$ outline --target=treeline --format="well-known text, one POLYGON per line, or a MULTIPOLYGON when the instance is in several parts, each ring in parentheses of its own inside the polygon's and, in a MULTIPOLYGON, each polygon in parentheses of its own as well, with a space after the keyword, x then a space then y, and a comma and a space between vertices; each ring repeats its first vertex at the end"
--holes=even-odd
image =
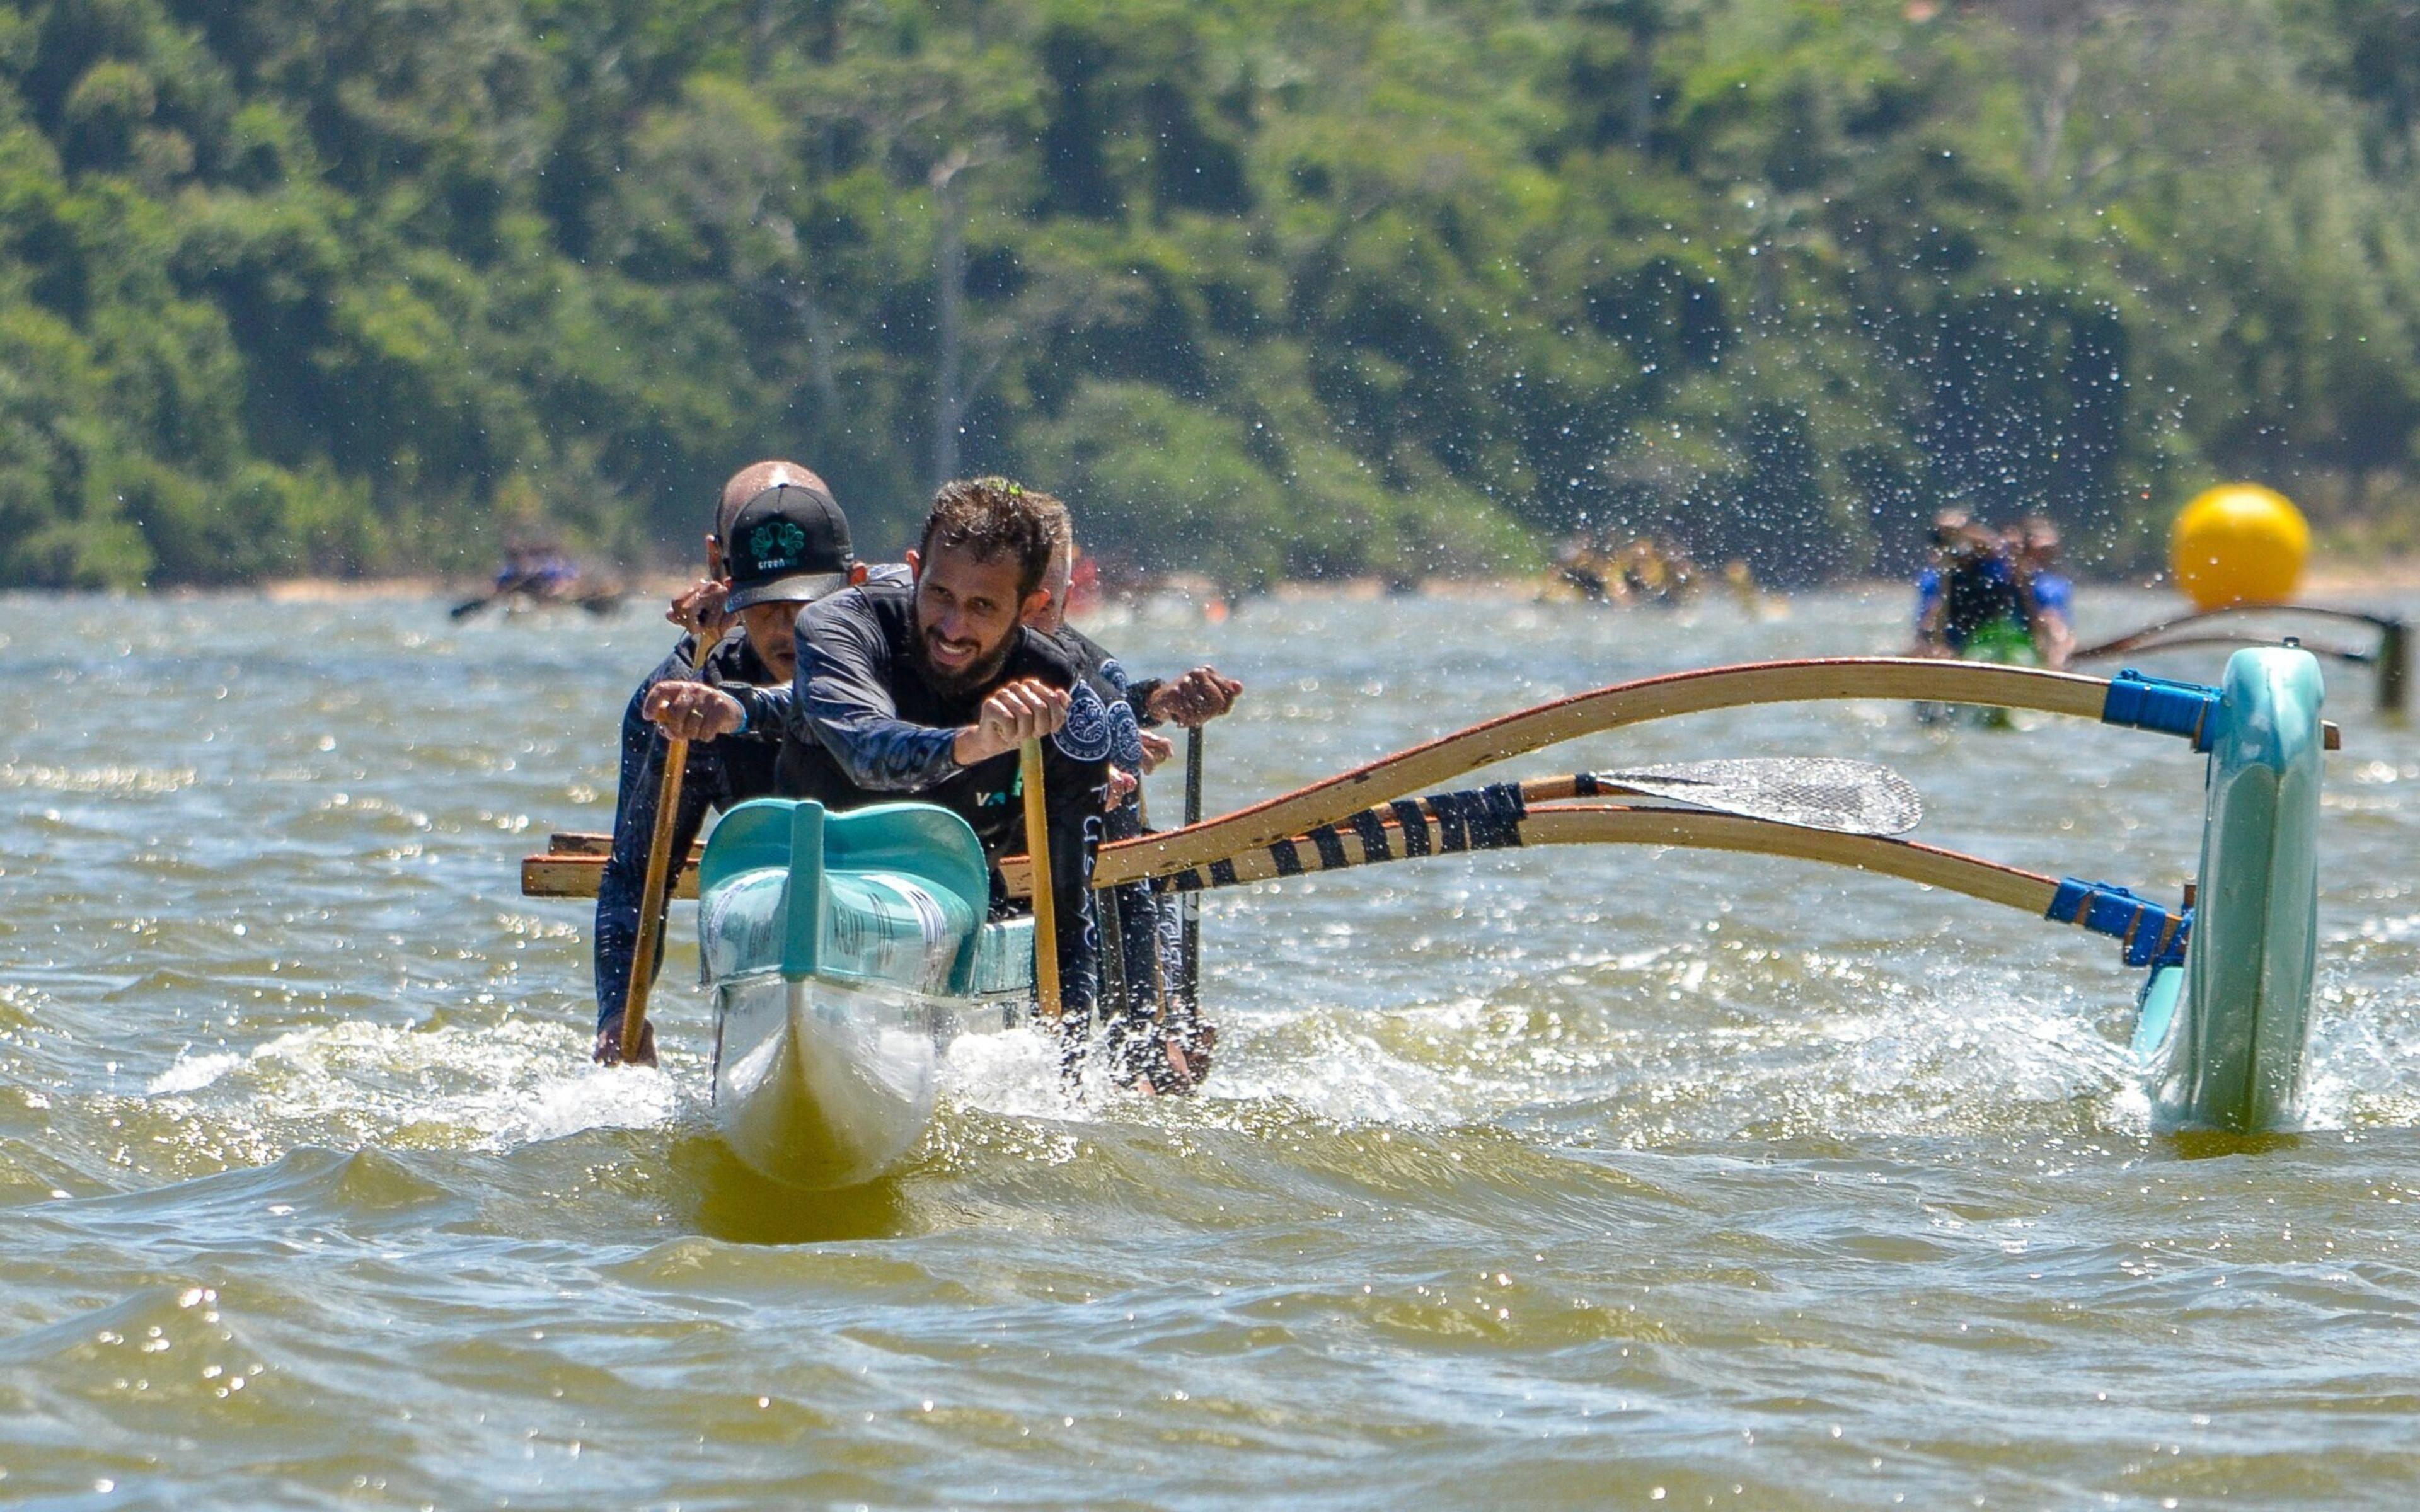
POLYGON ((628 563, 689 556, 722 474, 768 452, 805 459, 830 477, 870 547, 896 548, 938 475, 1008 470, 1066 494, 1094 549, 1138 570, 1202 570, 1240 587, 1284 576, 1517 569, 1569 532, 1651 532, 1787 582, 1899 564, 1934 506, 2053 514, 2102 563, 2136 564, 2178 499, 2225 474, 2277 481, 2337 528, 2398 544, 2420 525, 2420 0, 18 0, 0 10, 0 584, 101 586, 489 565, 505 539, 544 536, 628 563))

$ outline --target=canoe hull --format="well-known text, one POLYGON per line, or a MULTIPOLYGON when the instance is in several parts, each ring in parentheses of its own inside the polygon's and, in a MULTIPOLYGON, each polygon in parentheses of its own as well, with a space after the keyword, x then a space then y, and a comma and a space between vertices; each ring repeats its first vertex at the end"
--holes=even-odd
POLYGON ((2227 664, 2211 753, 2193 933, 2184 964, 2156 968, 2144 991, 2133 1046, 2160 1128, 2249 1133, 2295 1127, 2302 1120, 2317 951, 2317 841, 2322 766, 2322 682, 2315 657, 2296 648, 2260 648, 2238 652, 2227 664))
POLYGON ((1022 1022, 1031 995, 1031 920, 984 923, 987 884, 979 848, 962 819, 929 805, 893 805, 831 816, 815 804, 763 799, 733 808, 700 859, 702 974, 715 999, 714 1120, 733 1152, 764 1176, 805 1190, 867 1183, 892 1171, 912 1152, 934 1115, 947 1046, 965 1031, 1022 1022))
POLYGON ((713 1090, 715 1122, 725 1142, 749 1166, 776 1180, 808 1189, 830 1189, 873 1181, 908 1158, 934 1117, 943 1058, 952 1041, 985 1017, 993 1028, 1004 1022, 1001 1010, 872 984, 763 974, 723 982, 716 991, 717 1039, 713 1090))

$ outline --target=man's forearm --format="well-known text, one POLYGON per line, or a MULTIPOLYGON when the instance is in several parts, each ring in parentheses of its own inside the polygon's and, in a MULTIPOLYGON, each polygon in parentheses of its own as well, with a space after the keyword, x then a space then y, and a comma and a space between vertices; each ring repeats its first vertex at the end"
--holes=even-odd
POLYGON ((1131 682, 1123 688, 1123 700, 1134 714, 1139 725, 1145 727, 1155 726, 1162 721, 1152 712, 1151 702, 1164 685, 1164 679, 1155 677, 1131 682))
POLYGON ((850 707, 827 705, 809 700, 802 723, 854 785, 875 792, 913 792, 932 787, 954 774, 960 765, 954 754, 958 731, 920 725, 850 707))
POLYGON ((732 683, 721 689, 740 704, 743 721, 739 733, 745 736, 776 740, 791 729, 797 715, 796 688, 788 684, 763 686, 732 683))

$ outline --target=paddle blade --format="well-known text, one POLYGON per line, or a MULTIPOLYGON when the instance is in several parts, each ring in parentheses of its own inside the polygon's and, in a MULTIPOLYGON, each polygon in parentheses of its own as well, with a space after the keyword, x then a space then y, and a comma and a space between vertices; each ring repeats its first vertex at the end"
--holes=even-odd
POLYGON ((1823 756, 1717 760, 1592 774, 1600 788, 1673 800, 1712 810, 1852 834, 1898 835, 1915 828, 1922 817, 1922 801, 1913 786, 1896 771, 1875 764, 1823 756))

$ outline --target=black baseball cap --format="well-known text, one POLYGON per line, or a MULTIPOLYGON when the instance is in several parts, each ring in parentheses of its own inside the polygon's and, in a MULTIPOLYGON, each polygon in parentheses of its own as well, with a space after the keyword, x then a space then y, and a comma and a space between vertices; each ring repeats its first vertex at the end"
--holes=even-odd
POLYGON ((726 607, 734 610, 767 602, 809 602, 847 586, 855 563, 846 518, 821 479, 808 478, 776 485, 751 498, 733 518, 724 540, 724 563, 733 586, 726 607))

